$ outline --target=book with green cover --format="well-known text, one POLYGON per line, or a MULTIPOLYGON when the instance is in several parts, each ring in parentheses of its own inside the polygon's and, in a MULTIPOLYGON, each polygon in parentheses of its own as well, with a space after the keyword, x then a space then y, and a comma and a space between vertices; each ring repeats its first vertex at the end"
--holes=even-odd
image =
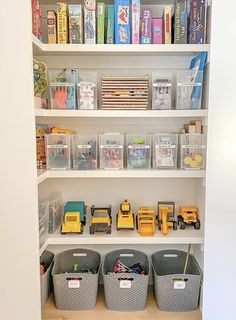
POLYGON ((99 2, 97 5, 97 43, 100 44, 104 44, 104 32, 105 14, 105 3, 103 3, 99 2))

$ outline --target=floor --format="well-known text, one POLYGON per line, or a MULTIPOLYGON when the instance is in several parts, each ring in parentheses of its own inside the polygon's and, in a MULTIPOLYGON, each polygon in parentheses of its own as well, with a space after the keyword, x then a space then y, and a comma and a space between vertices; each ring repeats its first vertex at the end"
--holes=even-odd
POLYGON ((101 291, 99 294, 96 308, 92 310, 86 311, 65 311, 57 310, 55 306, 53 297, 52 295, 43 309, 42 318, 44 320, 95 320, 99 318, 103 320, 125 320, 145 320, 196 320, 201 320, 201 314, 199 310, 191 312, 172 313, 168 312, 163 312, 157 309, 152 290, 149 290, 147 307, 144 311, 140 312, 116 312, 107 310, 105 307, 104 295, 101 291))

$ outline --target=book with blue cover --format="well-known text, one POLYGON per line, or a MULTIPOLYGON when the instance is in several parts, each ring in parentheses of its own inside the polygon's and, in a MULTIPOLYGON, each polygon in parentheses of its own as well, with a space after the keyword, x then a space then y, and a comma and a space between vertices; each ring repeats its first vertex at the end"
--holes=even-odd
POLYGON ((187 31, 188 27, 187 22, 187 0, 175 0, 174 25, 174 43, 177 44, 187 44, 187 31))
POLYGON ((190 23, 189 30, 190 28, 189 39, 189 43, 192 44, 203 44, 205 43, 206 31, 206 18, 207 4, 207 0, 193 0, 191 1, 190 14, 190 23))
POLYGON ((114 42, 114 22, 115 18, 114 7, 113 5, 108 5, 107 8, 107 26, 106 31, 107 29, 106 38, 106 43, 109 44, 113 44, 114 42))
POLYGON ((130 44, 130 0, 115 0, 115 43, 118 44, 130 44))

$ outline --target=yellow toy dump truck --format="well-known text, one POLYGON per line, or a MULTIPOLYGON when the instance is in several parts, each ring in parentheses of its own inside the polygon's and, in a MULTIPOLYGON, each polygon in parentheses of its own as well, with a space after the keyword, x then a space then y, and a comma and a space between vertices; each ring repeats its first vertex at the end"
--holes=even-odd
POLYGON ((107 207, 98 207, 92 206, 91 209, 91 214, 90 229, 89 227, 90 234, 94 234, 96 232, 104 232, 107 234, 111 234, 112 219, 111 214, 111 206, 107 207))
POLYGON ((117 215, 116 226, 117 230, 134 230, 135 226, 134 217, 134 215, 131 210, 131 206, 129 202, 126 200, 120 205, 120 209, 117 215))
POLYGON ((169 228, 173 228, 173 230, 177 230, 177 222, 175 219, 175 203, 173 202, 158 202, 158 210, 157 219, 158 229, 163 233, 161 234, 166 235, 168 234, 168 230, 169 228))
POLYGON ((77 233, 82 234, 83 232, 83 227, 86 223, 86 209, 84 201, 68 201, 64 207, 64 223, 62 224, 61 231, 62 234, 71 233, 77 233))
POLYGON ((149 207, 140 207, 140 208, 136 217, 136 226, 138 231, 141 236, 153 236, 155 231, 155 213, 153 209, 149 207))
POLYGON ((192 207, 181 207, 179 208, 178 223, 180 229, 185 229, 186 225, 193 225, 196 230, 199 230, 200 228, 200 221, 199 219, 198 208, 194 206, 192 207))

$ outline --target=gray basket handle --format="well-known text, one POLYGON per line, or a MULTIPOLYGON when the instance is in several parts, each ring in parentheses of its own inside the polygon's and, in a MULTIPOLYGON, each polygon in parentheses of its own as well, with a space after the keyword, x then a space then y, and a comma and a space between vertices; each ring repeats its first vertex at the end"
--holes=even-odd
POLYGON ((84 252, 75 252, 74 254, 73 252, 73 257, 87 257, 88 255, 88 253, 84 252))
POLYGON ((75 277, 70 277, 66 278, 67 281, 74 280, 79 280, 80 281, 84 279, 80 277, 77 277, 75 274, 75 277))
POLYGON ((134 254, 132 253, 120 253, 120 257, 134 257, 134 254))
POLYGON ((166 258, 177 258, 178 256, 178 254, 176 253, 167 253, 163 254, 163 257, 166 258))
POLYGON ((122 280, 126 281, 124 280, 130 281, 134 281, 134 278, 132 277, 121 277, 123 278, 118 278, 118 281, 124 281, 122 280))

